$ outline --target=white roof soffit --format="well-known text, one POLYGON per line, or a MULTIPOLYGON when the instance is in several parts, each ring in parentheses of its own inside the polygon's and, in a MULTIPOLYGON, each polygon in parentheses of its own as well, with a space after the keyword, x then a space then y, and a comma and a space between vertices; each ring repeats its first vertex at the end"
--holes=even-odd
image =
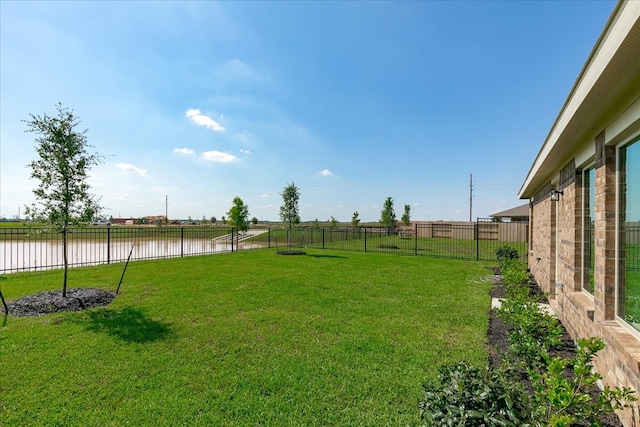
POLYGON ((640 96, 640 1, 620 1, 616 5, 604 29, 577 79, 532 166, 518 194, 521 199, 532 198, 536 191, 549 181, 551 177, 571 159, 574 152, 587 142, 592 141, 611 121, 640 96))

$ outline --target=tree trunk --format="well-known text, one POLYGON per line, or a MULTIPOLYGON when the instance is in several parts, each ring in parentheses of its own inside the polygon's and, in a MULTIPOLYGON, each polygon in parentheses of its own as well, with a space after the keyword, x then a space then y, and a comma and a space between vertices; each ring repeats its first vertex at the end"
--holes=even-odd
POLYGON ((67 229, 68 228, 64 227, 62 232, 63 236, 63 263, 64 267, 63 272, 63 286, 62 295, 66 298, 67 281, 68 265, 67 241, 67 229))

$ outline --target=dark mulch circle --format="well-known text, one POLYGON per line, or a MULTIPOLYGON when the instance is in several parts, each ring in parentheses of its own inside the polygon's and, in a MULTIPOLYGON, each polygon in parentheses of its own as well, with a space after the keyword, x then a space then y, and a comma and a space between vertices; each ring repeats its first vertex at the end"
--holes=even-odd
POLYGON ((97 307, 107 306, 116 296, 114 292, 93 288, 75 288, 66 290, 67 297, 62 297, 62 291, 47 291, 23 297, 7 303, 9 310, 9 314, 16 316, 35 316, 64 311, 80 311, 86 309, 97 307))
POLYGON ((286 250, 284 251, 277 251, 277 254, 280 255, 306 255, 306 252, 298 250, 286 250))
POLYGON ((392 245, 380 244, 382 245, 378 245, 377 248, 384 249, 401 249, 396 245, 392 245))

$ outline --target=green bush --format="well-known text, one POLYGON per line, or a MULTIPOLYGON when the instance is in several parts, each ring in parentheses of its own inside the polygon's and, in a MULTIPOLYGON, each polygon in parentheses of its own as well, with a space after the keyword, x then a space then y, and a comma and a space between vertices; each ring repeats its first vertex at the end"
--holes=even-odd
POLYGON ((594 370, 592 362, 597 352, 604 348, 604 342, 598 338, 579 339, 575 356, 571 359, 550 356, 549 351, 562 343, 561 339, 564 332, 558 319, 539 309, 540 295, 532 294, 522 279, 523 273, 529 276, 522 262, 512 259, 505 262, 504 275, 508 278, 506 297, 497 313, 504 322, 512 328, 509 337, 510 347, 499 368, 493 369, 471 366, 463 362, 441 367, 437 384, 425 385, 425 398, 419 405, 424 426, 452 426, 469 427, 510 426, 533 427, 568 427, 580 422, 589 422, 592 427, 601 425, 598 417, 628 406, 637 399, 634 391, 628 388, 606 388, 595 397, 591 395, 593 388, 602 377, 594 370), (532 390, 526 391, 521 381, 525 378, 530 379, 532 390))
POLYGON ((509 334, 510 351, 512 356, 523 362, 525 366, 532 364, 544 364, 548 351, 561 345, 562 341, 563 329, 561 324, 557 318, 540 309, 540 296, 532 295, 528 286, 518 285, 508 285, 505 293, 506 297, 497 311, 498 316, 508 325, 512 328, 509 334))
POLYGON ((523 421, 528 419, 530 412, 527 396, 521 383, 512 377, 507 369, 491 370, 470 365, 465 362, 454 364, 441 367, 438 379, 439 383, 425 385, 425 399, 420 402, 421 417, 425 426, 467 426, 471 427, 506 426, 523 425, 523 421))
POLYGON ((504 245, 497 248, 495 252, 498 261, 501 265, 505 261, 509 260, 518 259, 519 255, 517 250, 507 245, 504 245))
POLYGON ((501 268, 502 280, 505 285, 520 285, 524 284, 528 282, 530 278, 530 274, 526 263, 517 259, 511 259, 503 261, 501 268))
POLYGON ((598 415, 603 414, 609 414, 621 408, 628 407, 629 403, 637 400, 632 390, 628 388, 605 388, 596 399, 591 397, 590 390, 602 376, 593 369, 592 362, 597 352, 605 347, 601 339, 592 337, 579 340, 576 355, 572 360, 557 358, 550 359, 545 370, 541 372, 533 370, 529 372, 534 388, 532 399, 533 416, 538 421, 538 425, 545 425, 557 427, 569 426, 578 421, 588 421, 593 426, 599 426, 598 415), (569 376, 564 373, 567 368, 571 369, 575 375, 569 376))

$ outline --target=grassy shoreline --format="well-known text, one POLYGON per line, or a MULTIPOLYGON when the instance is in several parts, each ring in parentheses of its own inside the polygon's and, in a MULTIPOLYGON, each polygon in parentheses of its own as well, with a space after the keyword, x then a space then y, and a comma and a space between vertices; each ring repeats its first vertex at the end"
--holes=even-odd
MULTIPOLYGON (((0 415, 3 425, 257 425, 299 426, 326 425, 417 425, 419 421, 417 402, 423 395, 422 384, 437 375, 438 366, 463 359, 480 366, 487 363, 486 335, 490 285, 477 280, 488 272, 480 263, 462 261, 309 250, 307 257, 276 256, 273 251, 259 250, 238 253, 130 263, 120 296, 107 308, 78 313, 55 314, 36 318, 9 318, 0 330, 0 390, 11 390, 0 394, 0 415)), ((59 287, 60 271, 10 274, 0 284, 7 299, 59 287)), ((72 269, 69 286, 115 289, 123 264, 72 269)))

